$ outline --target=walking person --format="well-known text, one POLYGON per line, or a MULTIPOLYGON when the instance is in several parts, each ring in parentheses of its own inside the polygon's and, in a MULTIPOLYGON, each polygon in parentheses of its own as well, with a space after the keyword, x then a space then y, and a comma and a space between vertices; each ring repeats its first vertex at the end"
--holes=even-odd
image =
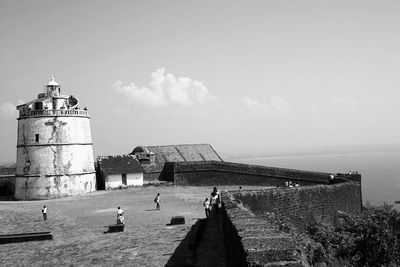
POLYGON ((42 209, 43 219, 46 220, 47 220, 47 208, 45 204, 42 209))
POLYGON ((209 202, 208 198, 206 198, 203 204, 203 205, 205 208, 206 219, 207 218, 211 217, 210 216, 210 210, 211 206, 210 205, 210 200, 209 202))
POLYGON ((160 193, 157 193, 157 195, 154 200, 154 201, 156 204, 156 210, 160 210, 160 193))

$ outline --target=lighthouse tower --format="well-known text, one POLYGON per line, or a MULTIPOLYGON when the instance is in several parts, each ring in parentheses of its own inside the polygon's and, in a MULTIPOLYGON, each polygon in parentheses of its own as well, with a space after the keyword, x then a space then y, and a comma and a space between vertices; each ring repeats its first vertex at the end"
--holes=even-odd
POLYGON ((52 78, 45 88, 43 93, 39 93, 38 98, 27 103, 17 106, 19 111, 17 149, 17 159, 14 198, 22 200, 47 199, 75 195, 96 190, 96 183, 92 143, 88 112, 85 108, 80 110, 78 99, 71 95, 62 94, 60 85, 52 78))

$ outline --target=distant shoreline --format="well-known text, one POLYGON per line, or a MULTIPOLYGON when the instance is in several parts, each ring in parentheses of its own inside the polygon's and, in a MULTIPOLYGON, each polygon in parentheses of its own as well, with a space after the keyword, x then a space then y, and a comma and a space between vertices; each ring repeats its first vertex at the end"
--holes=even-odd
POLYGON ((269 152, 265 153, 261 152, 250 155, 250 153, 244 153, 241 155, 237 153, 225 153, 224 157, 223 157, 226 161, 245 160, 270 159, 277 159, 298 158, 305 157, 322 156, 343 155, 371 153, 397 152, 400 152, 400 143, 392 146, 372 146, 354 147, 351 149, 348 147, 344 147, 332 148, 324 150, 316 150, 312 151, 312 149, 308 150, 296 151, 281 151, 269 152))

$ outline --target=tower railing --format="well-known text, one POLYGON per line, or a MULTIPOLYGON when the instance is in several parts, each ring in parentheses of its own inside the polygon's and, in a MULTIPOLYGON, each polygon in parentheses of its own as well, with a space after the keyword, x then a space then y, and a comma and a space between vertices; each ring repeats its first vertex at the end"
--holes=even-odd
POLYGON ((23 112, 20 113, 20 118, 32 117, 47 116, 72 116, 89 117, 89 114, 87 110, 75 109, 46 109, 42 110, 31 110, 23 112))

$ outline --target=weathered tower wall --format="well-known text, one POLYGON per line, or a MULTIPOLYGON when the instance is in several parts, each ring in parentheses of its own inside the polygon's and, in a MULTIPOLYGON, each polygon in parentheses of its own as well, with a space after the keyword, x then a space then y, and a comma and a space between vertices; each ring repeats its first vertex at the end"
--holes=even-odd
POLYGON ((71 95, 63 95, 59 84, 52 77, 45 89, 45 93, 39 93, 38 98, 16 107, 19 111, 17 147, 17 161, 15 179, 15 187, 14 198, 23 200, 46 199, 75 195, 96 190, 96 181, 91 134, 87 109, 80 109, 78 105, 78 99, 71 95))
POLYGON ((40 112, 32 111, 28 116, 19 118, 18 123, 17 162, 16 172, 15 195, 15 199, 46 199, 74 195, 96 190, 94 163, 89 118, 86 111, 80 110, 44 110, 40 112))

